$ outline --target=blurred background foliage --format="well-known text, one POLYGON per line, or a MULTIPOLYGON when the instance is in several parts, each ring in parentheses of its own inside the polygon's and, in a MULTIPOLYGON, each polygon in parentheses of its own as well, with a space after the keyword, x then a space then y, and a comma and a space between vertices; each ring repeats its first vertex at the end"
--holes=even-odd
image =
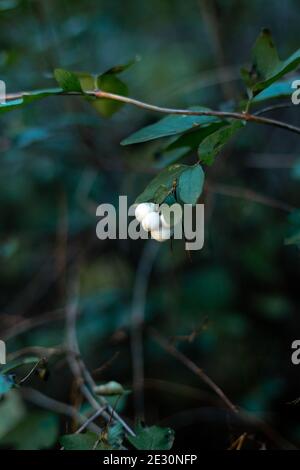
MULTIPOLYGON (((206 209, 206 236, 204 249, 187 256, 183 243, 161 244, 150 278, 146 303, 144 338, 145 384, 145 421, 149 424, 168 425, 176 431, 175 447, 226 448, 244 429, 223 408, 206 386, 156 344, 148 330, 150 325, 166 337, 175 339, 175 345, 207 372, 235 403, 263 418, 295 445, 300 445, 300 406, 286 404, 300 396, 298 368, 290 363, 291 342, 299 336, 299 285, 300 261, 297 247, 283 244, 289 230, 288 215, 290 208, 299 207, 299 137, 282 130, 249 125, 207 171, 205 192, 202 198, 206 209), (194 332, 192 340, 184 338, 194 332)), ((64 341, 64 315, 69 278, 75 270, 79 270, 80 286, 79 316, 77 329, 82 355, 90 370, 97 369, 119 352, 119 356, 96 378, 99 383, 115 380, 132 390, 132 368, 130 322, 135 281, 145 242, 126 240, 97 241, 95 207, 104 202, 117 203, 119 194, 127 194, 131 203, 142 191, 159 165, 159 149, 164 141, 125 147, 119 145, 121 140, 142 126, 155 122, 157 115, 126 106, 110 119, 101 118, 91 106, 75 97, 51 97, 1 117, 0 150, 1 245, 0 249, 1 309, 0 337, 7 340, 9 354, 28 347, 55 347, 64 341)), ((295 0, 240 1, 236 0, 154 0, 148 1, 86 0, 1 0, 0 5, 0 77, 5 81, 8 93, 55 86, 52 70, 57 67, 99 73, 139 56, 141 60, 123 74, 131 96, 160 105, 179 107, 202 105, 215 109, 244 93, 239 77, 240 67, 249 61, 249 50, 262 26, 270 27, 281 55, 285 57, 299 47, 299 2, 295 0)), ((22 402, 14 390, 0 413, 0 443, 17 448, 43 448, 57 445, 57 435, 71 429, 68 420, 22 402)), ((72 379, 65 361, 60 357, 50 360, 50 375, 46 383, 31 377, 30 386, 58 400, 72 403, 72 379)), ((117 404, 123 416, 133 423, 135 415, 133 394, 117 404)), ((299 123, 299 109, 273 111, 274 118, 299 123)), ((262 433, 254 429, 247 446, 275 445, 262 433)))

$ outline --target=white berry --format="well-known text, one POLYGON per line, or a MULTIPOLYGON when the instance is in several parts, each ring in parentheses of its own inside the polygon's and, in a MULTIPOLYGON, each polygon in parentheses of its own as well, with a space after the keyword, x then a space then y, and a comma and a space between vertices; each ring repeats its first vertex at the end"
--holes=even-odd
POLYGON ((137 206, 135 210, 135 215, 136 219, 140 222, 142 222, 143 219, 147 214, 155 211, 156 205, 153 203, 142 203, 138 205, 137 206))
POLYGON ((159 230, 160 226, 160 217, 158 212, 150 212, 143 218, 142 222, 142 226, 145 231, 159 230))
POLYGON ((172 232, 170 231, 172 230, 162 227, 158 230, 152 230, 151 233, 151 237, 156 240, 156 241, 161 242, 165 241, 171 238, 172 232))

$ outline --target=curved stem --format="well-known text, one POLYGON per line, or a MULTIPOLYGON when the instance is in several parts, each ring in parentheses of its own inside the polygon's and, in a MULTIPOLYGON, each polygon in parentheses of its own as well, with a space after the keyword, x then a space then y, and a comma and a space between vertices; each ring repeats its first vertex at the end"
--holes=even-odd
MULTIPOLYGON (((223 119, 234 119, 257 123, 281 128, 295 133, 300 134, 300 128, 288 123, 274 119, 264 117, 259 115, 261 111, 257 111, 255 114, 251 114, 246 111, 242 112, 211 110, 210 109, 198 111, 189 109, 181 109, 164 107, 158 106, 132 98, 100 90, 94 91, 85 91, 84 93, 76 92, 66 92, 62 91, 57 93, 57 95, 64 96, 70 95, 81 96, 86 95, 93 96, 97 98, 106 99, 117 101, 151 111, 158 112, 158 113, 191 116, 214 116, 223 119)), ((21 93, 17 93, 6 96, 6 100, 9 101, 14 99, 21 98, 25 95, 30 95, 30 93, 25 92, 21 93)))
POLYGON ((100 90, 93 92, 88 92, 88 94, 95 96, 98 98, 104 98, 122 102, 124 103, 133 105, 137 107, 161 113, 170 114, 200 116, 214 116, 223 119, 229 118, 268 125, 278 127, 284 129, 300 134, 300 128, 288 123, 244 112, 233 112, 210 110, 199 111, 188 109, 182 109, 162 107, 154 105, 131 98, 100 90))

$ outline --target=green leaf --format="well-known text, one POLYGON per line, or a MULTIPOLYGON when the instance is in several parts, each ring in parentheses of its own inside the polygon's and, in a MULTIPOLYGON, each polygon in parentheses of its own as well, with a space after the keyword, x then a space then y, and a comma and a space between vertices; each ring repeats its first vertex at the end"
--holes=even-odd
POLYGON ((211 134, 202 141, 198 149, 198 153, 200 161, 209 165, 213 163, 216 156, 221 150, 222 148, 239 129, 245 125, 242 121, 236 121, 231 124, 222 128, 211 134))
POLYGON ((19 394, 17 390, 11 390, 4 398, 0 405, 0 442, 8 432, 12 431, 17 424, 22 420, 25 415, 25 409, 23 403, 19 394))
POLYGON ((182 172, 189 168, 189 165, 174 164, 164 170, 155 177, 148 185, 145 189, 142 194, 139 195, 135 202, 138 203, 147 202, 151 201, 155 203, 161 204, 172 190, 173 184, 178 178, 182 172))
POLYGON ((242 70, 242 75, 247 85, 252 91, 255 96, 260 91, 269 86, 281 77, 298 67, 300 63, 300 48, 285 60, 281 61, 269 30, 264 29, 257 39, 252 51, 252 67, 250 71, 242 70))
POLYGON ((100 450, 99 446, 95 446, 99 438, 98 438, 97 434, 88 431, 84 434, 73 434, 65 435, 60 438, 60 442, 62 446, 63 446, 65 450, 100 450))
POLYGON ((281 81, 274 83, 256 95, 254 99, 253 98, 253 103, 259 102, 271 99, 286 97, 290 97, 292 95, 291 94, 296 90, 292 88, 292 84, 294 80, 298 80, 300 79, 296 77, 290 80, 281 81))
MULTIPOLYGON (((126 84, 115 75, 119 74, 123 72, 134 64, 138 60, 136 59, 124 64, 115 66, 101 74, 90 74, 86 72, 73 72, 79 80, 82 90, 86 92, 96 90, 100 90, 117 94, 124 96, 128 96, 128 88, 126 84)), ((124 106, 124 103, 112 100, 102 98, 86 97, 86 98, 97 111, 104 117, 109 117, 119 110, 120 108, 124 106)))
POLYGON ((195 166, 191 167, 183 172, 179 177, 177 188, 177 194, 180 201, 184 204, 190 204, 194 205, 197 201, 201 194, 203 189, 205 175, 200 165, 196 164, 195 166))
MULTIPOLYGON (((145 142, 169 136, 178 135, 196 128, 220 121, 219 119, 213 116, 201 116, 179 115, 168 115, 159 121, 141 129, 122 141, 120 145, 127 145, 145 142)), ((194 107, 190 110, 199 111, 209 111, 209 108, 198 107, 194 107)))
POLYGON ((155 168, 164 168, 173 163, 174 163, 191 152, 198 147, 200 143, 204 140, 204 138, 213 133, 217 130, 226 125, 226 122, 218 122, 207 125, 195 131, 188 132, 172 139, 172 142, 167 145, 161 152, 161 157, 159 161, 155 164, 155 168))
POLYGON ((136 436, 127 436, 129 441, 136 449, 141 450, 169 450, 172 448, 174 440, 174 431, 169 428, 162 428, 157 426, 145 427, 138 425, 136 432, 136 436))
POLYGON ((0 398, 1 396, 1 395, 5 395, 13 386, 14 385, 14 381, 12 378, 12 377, 1 374, 0 375, 0 398))
POLYGON ((14 429, 9 432, 2 440, 1 443, 12 446, 17 450, 34 450, 50 448, 54 445, 58 437, 59 425, 59 419, 55 414, 43 411, 38 411, 36 412, 28 413, 17 425, 14 429))
POLYGON ((27 356, 29 357, 22 358, 8 363, 1 368, 1 373, 6 373, 11 371, 17 368, 21 367, 25 365, 31 365, 40 362, 40 358, 39 357, 31 356, 33 357, 27 356))
POLYGON ((54 72, 54 76, 60 87, 66 92, 77 92, 82 93, 82 89, 81 86, 80 81, 76 73, 62 69, 55 69, 54 72))
MULTIPOLYGON (((128 88, 126 84, 115 75, 121 72, 123 67, 124 71, 126 66, 117 66, 109 71, 99 75, 94 75, 84 72, 74 72, 80 83, 81 88, 84 92, 100 90, 117 94, 124 96, 128 96, 128 88)), ((91 96, 86 96, 86 100, 104 117, 109 117, 119 110, 120 108, 124 106, 124 103, 108 99, 98 98, 91 96)))
POLYGON ((126 393, 128 393, 127 392, 120 383, 119 383, 115 381, 111 381, 105 384, 94 386, 94 392, 99 395, 107 395, 111 396, 116 395, 122 395, 126 393))
POLYGON ((117 423, 109 427, 108 433, 107 434, 107 438, 108 444, 114 448, 114 449, 118 449, 121 448, 124 438, 124 429, 122 425, 122 424, 117 422, 117 423))
POLYGON ((131 60, 124 64, 120 64, 112 67, 105 72, 105 74, 119 74, 123 72, 139 61, 140 61, 140 57, 138 56, 137 56, 135 58, 131 60))
MULTIPOLYGON (((128 89, 127 85, 112 73, 106 73, 99 76, 97 80, 98 87, 100 90, 117 94, 124 96, 128 96, 128 89)), ((105 117, 109 117, 119 110, 124 104, 124 103, 108 99, 101 98, 93 101, 93 105, 98 112, 105 117)))

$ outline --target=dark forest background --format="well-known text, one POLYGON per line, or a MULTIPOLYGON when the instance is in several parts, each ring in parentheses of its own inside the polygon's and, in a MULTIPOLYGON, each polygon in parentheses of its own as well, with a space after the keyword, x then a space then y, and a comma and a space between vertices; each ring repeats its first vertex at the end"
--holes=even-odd
MULTIPOLYGON (((205 248, 188 256, 182 243, 165 243, 148 252, 144 241, 118 240, 99 241, 96 237, 96 206, 105 202, 117 203, 119 194, 127 194, 131 203, 140 194, 159 166, 159 141, 122 148, 120 141, 136 130, 157 120, 158 116, 150 112, 126 106, 110 119, 103 119, 89 104, 72 97, 53 97, 1 116, 0 139, 1 162, 0 171, 1 228, 0 251, 0 338, 6 340, 10 360, 37 347, 49 358, 49 377, 45 382, 35 375, 27 382, 28 396, 22 398, 24 435, 7 438, 21 422, 0 414, 0 443, 4 447, 58 447, 58 435, 72 431, 72 421, 49 409, 39 421, 40 409, 29 390, 36 390, 61 402, 82 406, 74 392, 74 382, 63 354, 50 352, 65 343, 65 313, 69 299, 70 284, 76 277, 79 287, 77 333, 82 356, 90 371, 105 367, 93 375, 98 384, 115 380, 132 392, 110 402, 130 424, 144 411, 144 421, 149 425, 167 426, 175 430, 174 448, 225 449, 243 433, 247 432, 246 448, 300 446, 300 407, 292 402, 300 396, 299 367, 291 364, 291 342, 300 337, 299 250, 284 243, 289 230, 289 212, 299 206, 300 150, 299 137, 280 129, 251 125, 230 144, 207 172, 205 190, 201 200, 206 206, 205 248), (153 329, 190 358, 218 384, 234 404, 253 414, 254 423, 235 416, 198 377, 158 344, 153 329), (144 385, 136 400, 132 357, 136 352, 132 319, 137 308, 144 311, 145 321, 142 329, 144 348, 139 360, 144 363, 144 385), (152 266, 149 278, 142 279, 148 291, 145 300, 137 295, 143 262, 152 266), (38 444, 36 435, 51 433, 52 438, 38 444), (24 444, 26 429, 30 429, 31 442, 24 444), (256 425, 259 418, 271 428, 256 425)), ((5 81, 8 92, 54 87, 53 69, 57 67, 98 73, 139 56, 140 60, 123 74, 132 97, 164 106, 183 107, 202 105, 215 109, 244 92, 240 79, 240 67, 249 61, 251 47, 262 27, 270 27, 282 58, 299 48, 299 2, 295 0, 238 1, 234 0, 160 0, 42 1, 2 0, 0 4, 0 78, 5 81)), ((271 116, 297 124, 299 120, 299 107, 274 111, 271 116)))

